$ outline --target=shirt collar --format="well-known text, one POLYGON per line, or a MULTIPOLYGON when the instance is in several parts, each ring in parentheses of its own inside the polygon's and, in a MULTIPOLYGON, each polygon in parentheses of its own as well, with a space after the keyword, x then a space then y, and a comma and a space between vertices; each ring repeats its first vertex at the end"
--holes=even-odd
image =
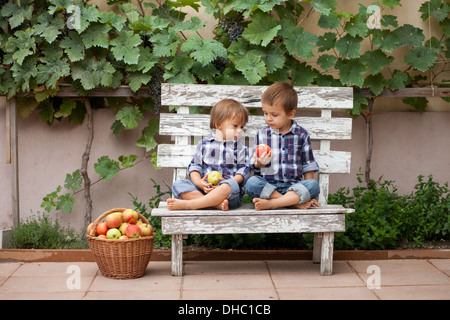
MULTIPOLYGON (((290 133, 295 134, 297 133, 299 128, 300 128, 296 121, 292 119, 292 123, 291 127, 289 131, 283 134, 284 135, 285 135, 290 133)), ((276 130, 272 130, 269 125, 268 128, 268 132, 269 134, 276 133, 276 130)))

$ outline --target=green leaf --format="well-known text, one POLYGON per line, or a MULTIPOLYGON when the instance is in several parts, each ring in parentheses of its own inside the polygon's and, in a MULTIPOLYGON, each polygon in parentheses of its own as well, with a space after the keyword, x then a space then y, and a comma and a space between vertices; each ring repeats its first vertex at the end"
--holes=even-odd
POLYGON ((334 49, 337 41, 336 36, 336 34, 332 32, 328 32, 321 36, 319 37, 317 43, 318 48, 319 46, 319 52, 323 52, 329 50, 334 49))
POLYGON ((379 73, 375 75, 369 75, 365 78, 364 85, 365 86, 369 87, 372 93, 376 96, 380 95, 385 87, 386 87, 388 83, 384 76, 380 73, 379 73))
POLYGON ((112 29, 108 24, 96 23, 92 23, 81 35, 82 42, 83 42, 86 49, 93 47, 98 47, 107 48, 109 47, 108 36, 108 31, 112 29))
POLYGON ((95 172, 101 176, 105 181, 107 181, 113 178, 120 170, 119 164, 116 160, 112 160, 107 156, 103 156, 98 159, 98 162, 94 164, 95 172))
POLYGON ((99 21, 104 24, 108 24, 112 26, 118 31, 122 31, 124 25, 127 20, 123 17, 120 15, 115 14, 114 12, 108 11, 101 11, 99 14, 99 21))
POLYGON ((37 79, 38 83, 45 83, 46 87, 55 89, 57 86, 57 82, 62 78, 70 75, 70 66, 66 58, 63 57, 63 52, 54 46, 50 46, 41 48, 44 56, 40 58, 41 64, 38 65, 38 70, 37 79))
POLYGON ((342 20, 342 16, 337 14, 336 12, 331 12, 327 15, 321 15, 318 22, 318 26, 324 29, 330 29, 334 30, 338 28, 339 27, 342 20))
POLYGON ((189 6, 198 12, 200 7, 201 6, 197 3, 202 1, 198 0, 178 0, 176 1, 168 1, 164 2, 166 3, 172 7, 176 8, 180 8, 189 6))
POLYGON ((112 47, 111 50, 115 58, 120 61, 124 60, 123 61, 128 64, 137 64, 139 59, 140 50, 136 47, 143 42, 138 34, 135 34, 131 31, 127 31, 125 32, 121 32, 118 37, 110 41, 112 47))
POLYGON ((119 10, 123 12, 126 16, 129 22, 132 23, 136 22, 139 19, 140 15, 140 14, 137 9, 136 5, 135 5, 131 3, 124 3, 118 5, 119 10))
POLYGON ((267 70, 265 64, 261 60, 261 56, 253 53, 250 53, 242 57, 236 58, 235 62, 235 66, 237 70, 241 71, 250 84, 256 84, 267 74, 267 70))
POLYGON ((157 119, 150 119, 148 123, 146 128, 143 129, 141 138, 136 142, 136 146, 140 147, 144 147, 146 150, 146 152, 148 152, 155 148, 157 145, 156 139, 155 141, 154 136, 158 131, 159 129, 159 120, 157 119))
POLYGON ((371 51, 367 51, 361 56, 361 60, 360 61, 368 67, 369 71, 373 74, 375 74, 379 72, 389 65, 394 59, 392 56, 388 56, 383 52, 379 49, 377 50, 371 51))
POLYGON ((116 114, 116 115, 115 119, 121 122, 124 128, 127 129, 131 129, 135 128, 139 125, 138 124, 136 120, 140 120, 144 119, 142 114, 137 106, 127 106, 123 108, 116 114))
POLYGON ((293 27, 292 25, 284 24, 282 32, 282 36, 285 37, 284 44, 291 55, 296 55, 301 58, 305 59, 309 59, 314 56, 313 51, 315 45, 318 40, 317 36, 314 35, 308 32, 304 32, 303 27, 293 27))
POLYGON ((71 62, 75 62, 84 59, 85 55, 84 45, 83 41, 81 37, 77 32, 73 31, 69 31, 68 35, 61 40, 60 43, 60 47, 63 48, 68 57, 71 62))
POLYGON ((70 174, 66 174, 66 177, 64 186, 67 190, 68 189, 75 191, 78 190, 81 186, 82 182, 82 178, 80 170, 79 169, 70 174))
POLYGON ((181 52, 191 52, 190 57, 199 62, 204 66, 205 66, 214 60, 219 57, 227 57, 227 51, 223 45, 223 44, 213 39, 201 39, 196 35, 192 35, 189 39, 185 41, 181 47, 181 52))
POLYGON ((179 43, 181 39, 176 32, 172 29, 168 29, 168 31, 165 30, 160 33, 154 35, 149 39, 154 43, 153 53, 158 57, 166 57, 175 56, 178 48, 179 43))
POLYGON ((75 198, 69 193, 66 193, 68 194, 58 196, 57 201, 55 201, 55 206, 56 210, 62 210, 62 211, 67 213, 71 213, 73 206, 75 202, 75 198))
POLYGON ((26 19, 31 21, 33 9, 32 5, 19 6, 15 3, 9 2, 3 5, 0 12, 1 16, 6 18, 9 17, 8 20, 10 26, 13 29, 21 25, 26 19))
POLYGON ((14 33, 14 36, 9 37, 6 43, 5 47, 5 51, 13 54, 12 57, 19 65, 23 63, 24 59, 28 56, 33 54, 36 48, 35 38, 33 36, 35 30, 29 28, 25 30, 19 30, 14 33))
POLYGON ((242 36, 252 44, 266 46, 277 36, 278 32, 282 27, 271 15, 261 12, 257 12, 252 16, 252 21, 243 32, 242 36))
POLYGON ((410 64, 416 69, 424 72, 434 65, 438 57, 434 52, 427 47, 421 47, 414 49, 410 50, 404 57, 404 61, 408 64, 410 64))
POLYGON ((354 37, 348 34, 345 35, 345 36, 338 40, 336 44, 336 48, 338 51, 342 56, 344 58, 348 56, 350 59, 355 58, 359 58, 360 54, 361 44, 363 38, 358 36, 354 37))
POLYGON ((425 37, 422 30, 418 28, 408 24, 406 24, 398 28, 393 31, 392 32, 396 34, 398 38, 397 44, 397 47, 401 46, 405 46, 420 47, 424 41, 425 37))
POLYGON ((62 103, 61 103, 59 111, 55 112, 54 115, 55 118, 64 117, 68 117, 72 112, 72 110, 76 108, 76 101, 69 99, 63 99, 62 103))
POLYGON ((378 46, 381 50, 387 52, 391 52, 398 47, 399 38, 398 36, 395 32, 388 30, 384 30, 374 29, 373 32, 373 42, 374 46, 378 46))
POLYGON ((364 74, 366 71, 366 67, 357 59, 352 59, 346 60, 342 59, 338 59, 337 64, 336 62, 336 67, 339 71, 340 80, 343 85, 350 85, 350 86, 354 85, 358 87, 362 87, 364 82, 364 74))
POLYGON ((120 162, 122 167, 132 167, 134 162, 137 158, 137 156, 135 155, 131 155, 124 157, 126 156, 120 155, 118 159, 120 162))
POLYGON ((450 5, 444 1, 440 0, 430 0, 432 1, 427 1, 422 4, 419 10, 422 14, 421 17, 423 21, 427 20, 430 16, 430 14, 438 21, 442 21, 446 18, 448 17, 450 10, 450 5))
POLYGON ((36 59, 29 57, 24 60, 22 64, 17 64, 19 63, 14 64, 11 68, 12 74, 15 80, 17 87, 19 87, 26 92, 30 90, 30 83, 31 79, 37 76, 38 70, 36 66, 36 59))
POLYGON ((126 81, 127 84, 129 84, 130 88, 133 92, 137 92, 142 86, 147 84, 151 79, 152 75, 148 73, 136 72, 130 72, 126 81))
POLYGON ((400 70, 395 70, 392 78, 388 80, 389 86, 391 90, 396 90, 400 88, 404 88, 407 85, 411 83, 411 78, 408 73, 399 71, 400 70))
POLYGON ((90 60, 75 63, 72 69, 72 78, 75 80, 80 80, 82 85, 85 90, 90 90, 94 88, 99 85, 106 87, 112 86, 113 81, 113 77, 116 70, 109 61, 103 60, 97 61, 93 59, 88 59, 90 60))
POLYGON ((58 194, 62 189, 61 185, 60 187, 59 185, 56 190, 56 191, 50 193, 45 196, 41 204, 41 208, 43 208, 48 212, 50 212, 55 205, 55 201, 58 196, 58 194))
POLYGON ((192 17, 190 21, 187 21, 179 23, 174 26, 174 30, 178 32, 181 31, 188 31, 195 32, 202 28, 206 26, 207 23, 200 20, 200 18, 196 17, 192 17))
POLYGON ((267 68, 267 74, 271 74, 280 69, 284 67, 285 59, 286 61, 285 54, 286 50, 282 47, 273 45, 268 45, 270 46, 256 48, 251 51, 257 55, 260 55, 267 68))
POLYGON ((317 61, 318 65, 325 71, 335 66, 335 63, 337 59, 336 57, 331 55, 325 54, 324 54, 320 56, 317 61))
POLYGON ((318 74, 317 70, 313 70, 311 66, 308 65, 304 62, 297 64, 294 69, 293 67, 292 76, 292 84, 298 86, 309 86, 318 75, 318 74))
POLYGON ((77 5, 80 9, 80 27, 75 30, 79 33, 81 33, 87 29, 91 22, 95 22, 99 20, 98 19, 100 15, 100 13, 97 6, 93 5, 83 6, 85 5, 77 1, 76 7, 77 5))
POLYGON ((369 31, 367 24, 368 17, 369 15, 365 13, 359 13, 350 18, 350 19, 345 25, 345 29, 348 33, 349 34, 354 37, 357 36, 365 37, 368 35, 369 31))
POLYGON ((400 1, 402 0, 382 0, 382 5, 387 7, 391 7, 389 8, 393 9, 398 6, 401 6, 400 1))
POLYGON ((35 30, 35 34, 40 35, 48 42, 51 43, 55 40, 60 33, 66 22, 58 16, 54 17, 46 13, 42 13, 44 14, 39 15, 37 19, 37 24, 32 28, 35 30))
POLYGON ((324 15, 329 15, 332 11, 336 10, 338 5, 336 0, 311 0, 311 6, 317 11, 323 14, 324 15))
POLYGON ((413 106, 416 109, 422 112, 425 111, 426 107, 427 107, 428 101, 425 97, 410 97, 406 98, 403 98, 402 101, 406 104, 413 106))
POLYGON ((167 82, 174 83, 196 83, 196 79, 193 76, 189 70, 191 69, 195 62, 193 59, 188 56, 184 55, 177 55, 171 62, 166 65, 166 70, 163 76, 164 80, 170 80, 167 82))

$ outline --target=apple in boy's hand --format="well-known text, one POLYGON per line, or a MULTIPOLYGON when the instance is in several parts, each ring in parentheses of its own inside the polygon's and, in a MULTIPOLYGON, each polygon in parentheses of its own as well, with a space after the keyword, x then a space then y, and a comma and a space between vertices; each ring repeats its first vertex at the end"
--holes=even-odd
POLYGON ((212 171, 208 173, 207 181, 213 185, 217 185, 222 177, 221 173, 217 171, 212 171))
POLYGON ((267 156, 271 150, 271 149, 268 145, 264 144, 259 144, 256 149, 256 153, 257 157, 261 157, 265 152, 267 156))

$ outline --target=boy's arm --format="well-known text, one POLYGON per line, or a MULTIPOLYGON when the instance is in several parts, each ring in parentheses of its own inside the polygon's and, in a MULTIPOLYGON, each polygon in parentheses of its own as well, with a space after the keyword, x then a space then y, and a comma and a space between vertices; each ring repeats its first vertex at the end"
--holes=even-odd
POLYGON ((304 174, 304 178, 305 180, 309 180, 314 179, 314 171, 310 171, 305 173, 304 174))

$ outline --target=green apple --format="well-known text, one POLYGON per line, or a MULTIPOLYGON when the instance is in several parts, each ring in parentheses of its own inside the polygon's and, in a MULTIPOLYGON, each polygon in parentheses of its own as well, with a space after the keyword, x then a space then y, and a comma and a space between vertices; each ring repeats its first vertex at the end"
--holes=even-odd
POLYGON ((212 171, 208 173, 208 175, 207 179, 208 183, 210 183, 214 185, 218 185, 219 182, 221 177, 222 177, 221 173, 217 171, 212 171))
POLYGON ((106 235, 107 238, 110 239, 119 239, 122 235, 120 231, 116 228, 111 228, 113 229, 109 229, 106 235))

